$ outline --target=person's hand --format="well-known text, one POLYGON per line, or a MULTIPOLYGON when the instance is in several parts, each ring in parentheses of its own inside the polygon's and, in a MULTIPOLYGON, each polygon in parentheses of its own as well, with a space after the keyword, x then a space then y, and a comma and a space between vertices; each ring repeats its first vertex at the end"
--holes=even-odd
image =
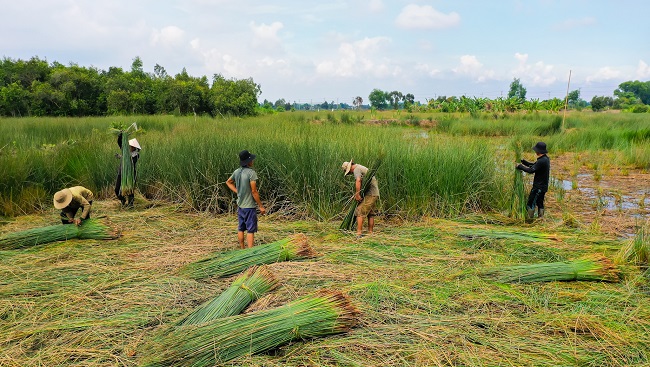
POLYGON ((73 218, 73 223, 77 226, 79 226, 81 223, 81 219, 75 218, 74 220, 73 218))
POLYGON ((361 202, 362 200, 362 199, 359 193, 356 193, 354 197, 356 201, 361 202))
POLYGON ((264 215, 266 213, 266 209, 262 206, 260 206, 259 209, 261 214, 264 215))

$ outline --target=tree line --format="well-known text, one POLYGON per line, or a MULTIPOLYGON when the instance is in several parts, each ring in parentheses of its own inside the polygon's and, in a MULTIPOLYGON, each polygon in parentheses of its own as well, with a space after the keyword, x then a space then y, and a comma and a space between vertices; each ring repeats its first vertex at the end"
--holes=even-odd
POLYGON ((23 116, 94 116, 130 114, 229 115, 254 115, 258 106, 257 100, 262 88, 250 78, 241 80, 224 78, 221 74, 215 74, 210 84, 206 76, 198 77, 190 76, 185 69, 173 76, 168 75, 164 68, 156 63, 153 74, 144 72, 142 60, 138 57, 133 60, 130 71, 115 66, 103 71, 94 67, 83 67, 73 64, 67 66, 56 62, 51 63, 34 56, 28 61, 5 58, 0 61, 0 115, 16 117, 23 116))
POLYGON ((198 77, 190 76, 185 69, 173 76, 168 75, 164 68, 156 63, 153 73, 144 72, 142 59, 135 57, 129 71, 115 66, 103 71, 94 67, 82 67, 75 64, 65 65, 33 57, 28 61, 5 58, 0 61, 0 116, 90 116, 148 114, 161 114, 226 116, 231 115, 240 116, 253 115, 257 113, 323 109, 404 109, 410 111, 471 112, 483 111, 496 112, 536 111, 543 110, 557 112, 567 104, 569 108, 577 109, 590 108, 597 112, 607 109, 628 110, 632 112, 648 112, 650 108, 650 81, 625 81, 613 93, 614 97, 606 96, 595 96, 588 102, 580 98, 580 90, 572 90, 566 99, 555 98, 544 100, 526 98, 526 89, 518 78, 513 79, 507 96, 493 99, 462 96, 440 96, 422 103, 415 101, 414 94, 397 91, 383 91, 376 88, 371 91, 366 105, 361 96, 354 97, 350 104, 334 102, 312 103, 290 103, 284 99, 278 99, 275 103, 265 100, 259 105, 258 98, 262 88, 251 79, 228 79, 216 73, 210 82, 206 76, 198 77))

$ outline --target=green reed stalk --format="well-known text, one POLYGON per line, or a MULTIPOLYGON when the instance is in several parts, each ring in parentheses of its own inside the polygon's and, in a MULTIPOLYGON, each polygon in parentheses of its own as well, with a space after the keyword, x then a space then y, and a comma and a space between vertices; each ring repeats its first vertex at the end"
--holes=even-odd
POLYGON ((232 285, 217 297, 204 303, 198 307, 177 324, 182 325, 200 324, 221 318, 240 314, 246 307, 266 293, 274 289, 278 286, 278 281, 266 266, 253 266, 237 278, 232 285))
POLYGON ((525 232, 496 231, 492 230, 476 229, 468 229, 458 232, 459 236, 472 240, 472 239, 481 238, 509 239, 513 240, 526 241, 561 241, 561 240, 557 235, 538 232, 533 232, 529 231, 525 232))
POLYGON ((610 260, 601 255, 593 255, 588 257, 566 262, 561 262, 532 264, 495 268, 488 271, 484 274, 500 282, 511 283, 543 282, 554 281, 595 281, 618 282, 620 278, 620 272, 610 260))
POLYGON ((633 238, 625 243, 616 256, 615 261, 618 264, 627 264, 639 266, 646 266, 650 265, 650 220, 640 227, 633 238))
MULTIPOLYGON (((510 203, 510 211, 509 216, 515 219, 522 220, 526 219, 526 204, 527 204, 525 188, 522 171, 518 169, 514 169, 512 192, 510 203)), ((520 140, 515 140, 512 144, 516 162, 521 162, 523 150, 522 148, 522 144, 520 140)))
POLYGON ((120 186, 121 195, 125 196, 134 194, 135 173, 130 151, 128 130, 122 130, 122 142, 121 175, 121 188, 120 186))
POLYGON ((264 352, 294 341, 304 340, 347 332, 357 324, 359 313, 346 296, 339 292, 328 291, 302 298, 277 308, 219 319, 203 324, 178 327, 154 340, 144 366, 193 366, 198 367, 219 365, 239 357, 264 352))
POLYGON ((195 279, 201 279, 211 277, 224 277, 238 273, 252 266, 299 259, 308 258, 316 255, 310 246, 307 238, 304 234, 299 233, 278 241, 267 244, 255 246, 251 248, 236 250, 217 254, 208 258, 186 265, 180 272, 195 279))

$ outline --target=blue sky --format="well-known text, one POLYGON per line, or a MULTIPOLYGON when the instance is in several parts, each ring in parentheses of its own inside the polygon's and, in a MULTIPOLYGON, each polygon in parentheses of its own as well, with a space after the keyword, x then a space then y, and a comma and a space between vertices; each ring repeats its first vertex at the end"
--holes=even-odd
POLYGON ((564 97, 571 69, 571 90, 580 89, 582 98, 590 100, 593 95, 610 95, 620 83, 629 80, 650 80, 650 21, 650 2, 639 0, 545 0, 441 1, 335 0, 328 2, 253 0, 186 0, 182 1, 126 0, 99 1, 83 0, 2 0, 3 20, 0 24, 0 52, 4 57, 26 59, 35 56, 66 64, 71 63, 105 69, 114 65, 128 70, 136 55, 143 59, 145 72, 153 72, 154 64, 161 64, 171 76, 185 68, 193 76, 221 74, 228 78, 252 78, 263 89, 259 101, 283 98, 290 102, 351 102, 357 95, 366 100, 372 88, 413 94, 421 102, 442 95, 497 97, 506 95, 513 78, 519 78, 528 91, 527 98, 564 97))

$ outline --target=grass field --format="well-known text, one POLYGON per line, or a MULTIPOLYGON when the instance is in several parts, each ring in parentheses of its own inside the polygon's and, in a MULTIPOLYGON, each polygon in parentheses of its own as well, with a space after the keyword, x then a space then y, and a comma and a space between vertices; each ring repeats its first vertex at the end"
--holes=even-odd
POLYGON ((262 179, 262 198, 272 214, 261 217, 256 243, 269 243, 299 232, 306 234, 318 257, 269 265, 281 286, 252 305, 251 310, 271 308, 322 289, 336 289, 348 294, 361 313, 359 325, 346 334, 293 343, 266 353, 233 360, 228 366, 650 366, 650 274, 647 268, 623 265, 621 282, 557 282, 518 284, 501 284, 486 275, 494 267, 571 260, 598 253, 612 259, 650 216, 650 175, 642 157, 647 153, 646 120, 618 115, 602 120, 600 115, 573 116, 568 132, 541 136, 528 128, 553 124, 553 115, 511 124, 511 119, 485 120, 499 130, 503 121, 516 127, 512 134, 460 131, 461 117, 447 115, 410 117, 386 112, 361 125, 337 114, 282 114, 247 120, 176 119, 167 117, 90 119, 0 120, 0 192, 4 217, 0 217, 0 235, 56 223, 59 215, 51 206, 51 194, 62 185, 84 183, 99 193, 93 216, 107 216, 123 235, 115 241, 71 240, 23 249, 0 251, 0 366, 139 366, 154 334, 185 317, 191 310, 225 290, 234 278, 193 280, 181 273, 180 269, 213 253, 237 248, 232 198, 222 183, 237 165, 236 152, 246 147, 259 156, 256 166, 262 179), (512 183, 512 139, 528 146, 542 139, 560 145, 551 155, 553 181, 547 197, 547 217, 530 225, 507 217, 512 183), (375 234, 358 239, 338 229, 353 182, 341 178, 340 163, 352 157, 367 161, 380 154, 385 157, 380 180, 382 216, 378 217, 375 234), (108 129, 112 120, 129 123, 136 119, 144 129, 137 138, 144 147, 139 165, 139 194, 134 210, 123 210, 111 193, 117 165, 117 144, 108 129), (569 143, 571 134, 612 141, 606 150, 601 142, 569 143), (613 133, 593 133, 606 123, 621 127, 613 133), (252 128, 259 133, 247 140, 240 137, 252 128), (360 137, 367 145, 354 144, 360 137), (629 157, 638 150, 640 159, 629 157))

